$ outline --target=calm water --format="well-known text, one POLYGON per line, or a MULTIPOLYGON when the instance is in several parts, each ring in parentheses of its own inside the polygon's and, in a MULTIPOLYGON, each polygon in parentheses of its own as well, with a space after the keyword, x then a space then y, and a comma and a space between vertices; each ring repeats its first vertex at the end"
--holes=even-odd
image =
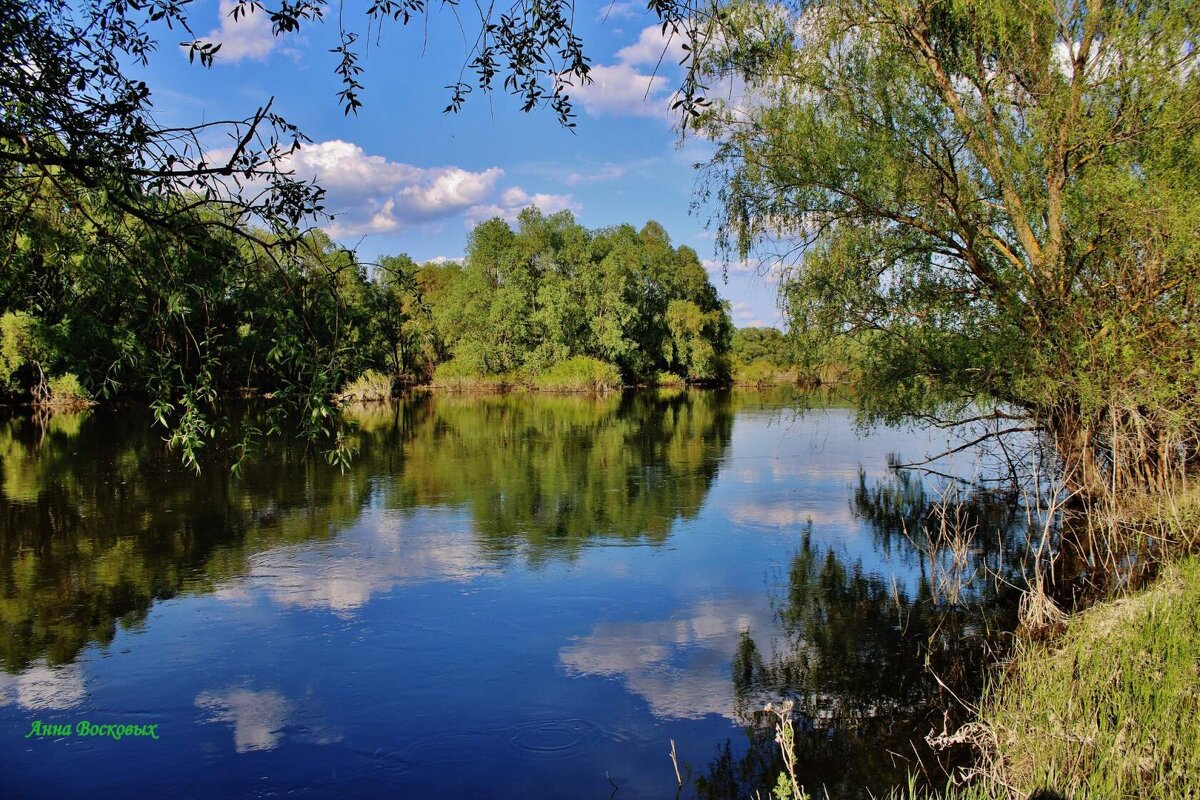
POLYGON ((0 797, 261 797, 676 797, 669 741, 678 749, 686 797, 745 797, 775 773, 774 744, 756 709, 785 694, 799 699, 802 781, 850 797, 900 781, 924 746, 909 741, 941 726, 944 701, 924 665, 927 659, 949 681, 976 673, 978 640, 996 600, 983 587, 952 604, 929 596, 936 565, 898 533, 919 514, 922 486, 888 477, 887 455, 919 456, 944 446, 944 436, 891 430, 857 432, 851 412, 787 395, 690 393, 613 397, 428 397, 358 413, 357 457, 345 475, 277 442, 234 480, 222 466, 220 448, 200 477, 184 471, 138 410, 0 423, 0 797), (159 738, 27 737, 35 720, 45 724, 154 724, 159 738))

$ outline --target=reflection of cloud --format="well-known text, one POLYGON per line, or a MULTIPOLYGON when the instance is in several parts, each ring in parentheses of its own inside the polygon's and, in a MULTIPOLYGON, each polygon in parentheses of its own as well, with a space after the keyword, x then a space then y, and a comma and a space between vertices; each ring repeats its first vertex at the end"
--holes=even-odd
POLYGON ((40 662, 14 676, 0 671, 0 706, 16 703, 21 708, 27 710, 58 709, 68 709, 80 704, 86 695, 82 670, 77 663, 58 667, 50 667, 40 662))
POLYGON ((560 651, 558 660, 569 673, 582 676, 620 677, 629 690, 644 698, 658 717, 695 719, 710 714, 721 715, 736 721, 733 689, 730 673, 742 630, 763 631, 774 625, 770 612, 742 599, 730 599, 718 601, 705 601, 668 620, 598 624, 590 635, 580 638, 560 651))
POLYGON ((217 588, 217 596, 227 599, 240 599, 257 590, 266 592, 277 603, 305 608, 325 608, 336 612, 349 613, 367 603, 374 594, 388 591, 400 584, 430 581, 466 581, 491 572, 475 541, 464 531, 456 532, 446 527, 429 526, 433 530, 405 531, 412 515, 380 513, 364 517, 352 531, 346 533, 331 545, 286 547, 266 551, 251 558, 246 576, 234 583, 217 588))
POLYGON ((844 503, 838 505, 836 509, 823 509, 792 502, 764 503, 746 503, 735 504, 729 511, 730 520, 739 525, 758 525, 770 527, 782 527, 801 526, 811 522, 816 525, 838 524, 843 525, 852 523, 853 519, 848 505, 844 503))
POLYGON ((235 750, 240 753, 258 750, 270 750, 277 746, 291 709, 287 700, 279 692, 232 689, 224 692, 203 692, 194 700, 197 707, 209 712, 209 722, 234 723, 235 750))

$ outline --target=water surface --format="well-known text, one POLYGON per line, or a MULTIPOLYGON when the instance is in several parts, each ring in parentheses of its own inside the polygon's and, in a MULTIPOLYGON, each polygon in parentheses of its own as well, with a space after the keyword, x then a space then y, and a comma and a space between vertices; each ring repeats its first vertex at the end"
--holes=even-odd
POLYGON ((358 410, 357 456, 344 474, 295 446, 272 442, 235 480, 218 445, 200 476, 185 471, 138 410, 0 422, 0 796, 175 797, 676 797, 669 748, 674 739, 686 783, 678 796, 743 797, 775 779, 774 742, 758 709, 783 695, 798 699, 802 780, 838 796, 860 796, 903 780, 931 727, 941 726, 944 699, 926 667, 971 672, 980 618, 933 596, 935 566, 901 534, 925 487, 889 476, 889 453, 915 457, 941 448, 945 436, 921 431, 856 430, 851 410, 795 395, 689 392, 593 397, 426 397, 358 410), (26 737, 34 723, 155 724, 158 738, 26 737))

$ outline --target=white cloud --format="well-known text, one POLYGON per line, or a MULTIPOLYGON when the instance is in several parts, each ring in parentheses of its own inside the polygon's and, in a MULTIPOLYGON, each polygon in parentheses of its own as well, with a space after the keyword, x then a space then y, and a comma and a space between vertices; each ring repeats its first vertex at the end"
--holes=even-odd
POLYGON ((687 52, 683 48, 685 40, 682 34, 673 34, 669 31, 664 34, 660 25, 652 25, 642 29, 637 42, 618 51, 616 56, 619 63, 654 67, 659 64, 680 63, 687 52))
POLYGON ((601 20, 612 19, 634 19, 642 16, 645 8, 634 2, 618 2, 614 0, 602 6, 597 18, 601 20))
POLYGON ((544 193, 529 194, 519 187, 511 187, 503 192, 497 203, 475 205, 467 211, 466 219, 468 227, 498 216, 510 222, 515 221, 520 211, 531 206, 535 206, 547 215, 565 210, 577 212, 581 207, 570 194, 560 195, 544 193))
MULTIPOLYGON (((335 238, 374 233, 386 233, 448 217, 495 201, 494 194, 505 172, 497 166, 474 172, 457 166, 422 167, 391 161, 382 156, 367 154, 359 145, 341 140, 331 140, 304 146, 292 157, 289 164, 300 178, 317 180, 327 191, 327 209, 336 219, 326 228, 335 238)), ((567 207, 558 196, 537 194, 530 196, 518 187, 511 187, 504 192, 505 197, 515 192, 546 209, 567 207)))
POLYGON ((443 215, 446 210, 466 207, 484 197, 491 191, 497 181, 503 174, 503 170, 495 166, 479 173, 475 173, 455 167, 435 170, 429 170, 419 183, 404 188, 397 194, 402 206, 412 213, 434 217, 443 215))
POLYGON ((575 96, 590 115, 666 117, 669 110, 668 80, 660 75, 643 74, 638 68, 629 64, 616 64, 611 66, 599 65, 593 67, 589 73, 594 83, 576 88, 575 96))
POLYGON ((607 163, 592 171, 583 173, 577 172, 569 173, 564 179, 564 183, 569 186, 619 179, 628 173, 629 167, 625 165, 607 163))
POLYGON ((660 26, 652 25, 642 29, 636 42, 619 50, 615 55, 615 63, 607 65, 594 65, 589 73, 594 83, 576 87, 573 94, 590 115, 638 116, 657 117, 667 120, 671 119, 671 80, 660 73, 676 64, 684 57, 684 38, 681 34, 663 33, 660 26))
POLYGON ((275 47, 279 40, 273 33, 270 21, 266 13, 252 11, 249 5, 243 8, 249 13, 242 15, 235 21, 231 13, 238 4, 235 0, 219 0, 220 27, 211 31, 201 41, 221 43, 221 48, 214 58, 219 61, 235 62, 247 59, 262 61, 275 47))

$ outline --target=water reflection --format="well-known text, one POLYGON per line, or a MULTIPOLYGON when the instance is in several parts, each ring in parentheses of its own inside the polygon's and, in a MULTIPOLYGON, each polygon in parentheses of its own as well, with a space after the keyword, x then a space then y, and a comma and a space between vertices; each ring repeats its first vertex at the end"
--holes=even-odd
POLYGON ((739 798, 770 790, 782 766, 773 732, 774 718, 761 712, 765 701, 791 697, 796 703, 798 778, 811 791, 837 797, 876 797, 905 782, 910 771, 937 781, 963 753, 931 751, 924 735, 955 725, 967 712, 958 698, 976 698, 1000 636, 1014 626, 1020 576, 1019 549, 1011 546, 1024 532, 1010 502, 989 492, 931 492, 912 476, 902 474, 879 482, 861 477, 850 506, 854 515, 870 524, 878 550, 917 567, 912 586, 866 570, 860 561, 848 561, 834 548, 821 546, 806 532, 774 597, 774 621, 744 627, 731 662, 732 689, 745 740, 739 749, 728 742, 695 783, 700 797, 739 798), (973 535, 955 556, 948 553, 941 518, 946 512, 973 535), (951 597, 943 580, 949 558, 962 573, 951 597))
POLYGON ((221 692, 203 692, 196 698, 195 705, 206 712, 210 722, 233 724, 235 749, 238 753, 273 749, 279 742, 291 711, 289 702, 279 693, 274 691, 254 691, 243 689, 232 689, 221 692))
POLYGON ((713 713, 740 722, 735 696, 728 683, 729 665, 750 630, 768 630, 772 625, 770 613, 759 597, 744 596, 700 602, 662 620, 639 622, 607 622, 598 624, 590 635, 577 640, 561 650, 558 661, 572 675, 618 677, 629 691, 643 697, 656 717, 667 719, 697 719, 713 713))
POLYGON ((279 441, 271 441, 239 479, 230 478, 224 441, 213 448, 199 477, 184 470, 140 412, 114 412, 53 417, 45 427, 20 416, 0 421, 0 667, 10 672, 26 670, 41 659, 51 665, 70 663, 86 644, 111 642, 118 628, 140 626, 155 602, 184 594, 217 593, 232 600, 262 586, 280 603, 351 613, 376 593, 413 580, 469 579, 515 557, 533 565, 575 556, 597 536, 660 544, 676 522, 696 516, 717 473, 731 436, 733 413, 729 396, 710 393, 644 394, 603 397, 416 398, 399 404, 355 409, 357 457, 344 474, 279 441), (415 515, 426 515, 425 524, 408 527, 415 515))
POLYGON ((0 706, 14 704, 26 711, 70 709, 80 704, 86 696, 83 672, 76 664, 53 667, 39 661, 18 674, 12 676, 0 670, 0 706))

